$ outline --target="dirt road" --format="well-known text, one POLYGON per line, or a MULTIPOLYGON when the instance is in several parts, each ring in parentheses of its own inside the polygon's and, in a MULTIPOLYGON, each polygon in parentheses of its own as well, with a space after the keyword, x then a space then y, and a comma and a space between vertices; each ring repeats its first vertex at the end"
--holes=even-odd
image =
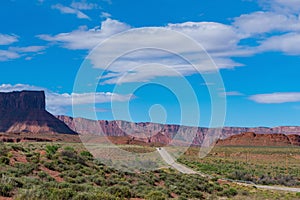
MULTIPOLYGON (((199 174, 200 176, 207 177, 212 178, 210 177, 212 176, 201 173, 195 171, 181 164, 177 163, 171 155, 163 148, 157 148, 157 150, 160 155, 165 162, 172 167, 182 173, 187 174, 199 174)), ((287 187, 273 186, 257 185, 253 183, 254 184, 249 184, 231 180, 231 182, 233 182, 237 184, 251 187, 255 187, 260 189, 273 190, 283 191, 290 192, 300 192, 300 188, 293 188, 287 187)))

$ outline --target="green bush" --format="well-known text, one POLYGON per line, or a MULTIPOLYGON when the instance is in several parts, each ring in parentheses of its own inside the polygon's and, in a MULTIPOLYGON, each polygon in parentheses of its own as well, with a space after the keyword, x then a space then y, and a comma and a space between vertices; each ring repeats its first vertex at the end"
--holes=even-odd
POLYGON ((107 191, 109 193, 117 197, 124 198, 130 198, 132 197, 130 188, 127 186, 114 185, 114 186, 108 188, 107 191))
POLYGON ((54 145, 47 145, 45 150, 46 152, 46 154, 49 159, 53 157, 53 156, 57 151, 59 148, 58 146, 54 145))
POLYGON ((57 189, 55 188, 50 191, 50 196, 47 198, 49 199, 66 200, 72 199, 74 197, 75 193, 74 191, 69 188, 57 189))
POLYGON ((63 150, 68 151, 75 151, 73 147, 67 146, 63 148, 65 149, 63 150))
POLYGON ((11 178, 4 175, 3 174, 0 180, 0 196, 9 197, 11 196, 11 193, 15 186, 15 183, 11 178))
POLYGON ((80 154, 81 156, 89 158, 93 158, 93 155, 88 151, 82 151, 80 154))
POLYGON ((9 165, 10 161, 10 159, 4 156, 0 157, 0 164, 2 164, 9 165))
POLYGON ((27 163, 17 163, 15 164, 16 170, 15 169, 14 174, 18 177, 26 176, 32 173, 33 171, 33 170, 37 169, 37 164, 27 163))
POLYGON ((34 200, 49 199, 49 196, 48 191, 43 189, 39 187, 33 187, 30 189, 22 189, 18 191, 18 194, 15 199, 18 200, 34 200))
POLYGON ((56 162, 45 162, 44 165, 45 167, 51 170, 55 170, 56 167, 54 166, 56 166, 55 163, 56 162))
POLYGON ((237 189, 231 188, 226 190, 225 190, 220 194, 223 196, 232 197, 237 195, 239 193, 235 190, 237 189))
POLYGON ((40 162, 40 154, 38 153, 28 153, 30 154, 26 154, 26 158, 28 162, 36 163, 36 164, 40 162))
POLYGON ((146 195, 145 199, 148 200, 163 200, 167 199, 167 195, 159 191, 151 191, 151 192, 147 194, 149 195, 146 195))
POLYGON ((15 151, 20 151, 25 152, 26 151, 23 147, 19 145, 14 144, 10 147, 15 151))

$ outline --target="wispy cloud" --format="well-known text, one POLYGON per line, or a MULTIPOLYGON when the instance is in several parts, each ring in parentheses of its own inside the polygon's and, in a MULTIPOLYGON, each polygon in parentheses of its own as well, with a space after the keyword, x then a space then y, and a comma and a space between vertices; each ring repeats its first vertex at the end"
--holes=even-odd
POLYGON ((10 47, 9 50, 16 52, 26 53, 31 52, 38 52, 42 51, 46 49, 46 46, 29 46, 25 47, 10 47))
POLYGON ((128 25, 119 21, 110 19, 107 19, 101 23, 101 27, 96 27, 92 29, 88 29, 85 27, 81 27, 80 29, 67 33, 62 33, 55 35, 54 36, 45 34, 36 36, 41 39, 52 42, 56 42, 66 48, 74 50, 81 49, 89 50, 93 48, 101 42, 106 39, 113 35, 130 29, 131 27, 128 25))
POLYGON ((102 18, 110 18, 111 16, 111 14, 106 12, 102 12, 100 16, 102 18))
MULTIPOLYGON (((277 51, 292 55, 300 55, 300 19, 298 15, 294 13, 292 8, 297 9, 299 3, 295 0, 275 0, 274 2, 267 0, 261 0, 269 5, 262 11, 242 15, 234 19, 232 24, 225 24, 214 22, 195 22, 171 23, 161 27, 141 27, 141 31, 134 35, 121 39, 113 45, 106 51, 101 53, 105 53, 108 57, 114 55, 125 47, 134 47, 136 43, 142 42, 148 46, 157 46, 158 43, 166 43, 166 49, 171 49, 177 46, 181 48, 181 53, 195 54, 195 51, 189 47, 183 42, 177 38, 171 36, 163 38, 159 35, 151 36, 151 39, 143 36, 153 34, 157 28, 163 28, 182 33, 198 42, 209 54, 216 64, 213 70, 222 69, 230 69, 242 66, 244 64, 236 62, 234 58, 252 56, 256 54, 264 52, 277 51), (255 45, 247 46, 242 41, 246 39, 250 39, 256 41, 255 45), (278 10, 278 5, 285 8, 286 11, 278 10)), ((165 53, 152 51, 147 50, 133 53, 134 54, 124 56, 111 66, 104 82, 106 84, 113 84, 122 82, 147 81, 156 77, 165 76, 191 75, 196 72, 191 66, 183 62, 179 62, 176 56, 171 56, 165 53), (155 70, 150 70, 143 64, 159 63, 166 66, 171 66, 173 70, 180 73, 172 73, 166 68, 155 70)), ((121 32, 131 30, 131 26, 117 20, 112 20, 109 13, 102 12, 101 16, 106 19, 98 26, 91 29, 86 27, 65 33, 60 33, 56 35, 43 34, 38 36, 41 39, 58 44, 65 48, 75 50, 85 50, 89 51, 105 40, 114 35, 121 32)), ((89 58, 94 67, 99 68, 104 68, 103 59, 92 55, 89 58)), ((201 71, 206 72, 213 68, 208 65, 208 60, 202 61, 199 58, 193 57, 199 64, 201 71)), ((94 7, 85 5, 85 9, 94 7)), ((79 10, 79 3, 77 7, 79 10)))
POLYGON ((58 10, 63 14, 73 14, 77 16, 77 18, 82 19, 89 19, 91 18, 79 10, 78 9, 66 6, 64 6, 61 4, 56 4, 52 6, 52 9, 56 9, 58 10))
POLYGON ((227 92, 221 93, 222 96, 243 96, 245 95, 237 91, 229 91, 227 92))
POLYGON ((18 36, 14 35, 1 34, 0 32, 0 45, 8 45, 18 41, 18 36))
POLYGON ((260 47, 258 48, 262 51, 277 51, 285 53, 291 55, 300 55, 300 32, 296 33, 289 33, 277 36, 274 36, 269 38, 262 42, 260 47))
POLYGON ((23 90, 41 90, 45 91, 46 97, 47 106, 47 110, 55 114, 65 114, 66 107, 69 107, 73 105, 82 105, 102 103, 114 101, 120 101, 118 102, 127 101, 135 97, 132 94, 124 95, 107 92, 85 93, 72 93, 70 94, 66 93, 62 93, 62 94, 54 92, 42 87, 32 86, 33 85, 19 84, 14 85, 8 84, 2 84, 0 87, 0 92, 22 91, 23 90))
POLYGON ((274 31, 284 32, 291 31, 300 31, 300 20, 298 16, 289 14, 290 15, 282 14, 283 13, 270 12, 258 11, 260 12, 256 12, 248 14, 241 15, 240 17, 235 18, 234 25, 237 29, 245 34, 251 34, 249 35, 268 33, 274 31))
MULTIPOLYGON (((117 63, 110 69, 112 73, 105 77, 109 79, 104 82, 111 84, 116 83, 119 78, 124 75, 124 72, 130 72, 125 78, 123 77, 121 82, 147 81, 159 76, 169 76, 188 75, 197 72, 192 66, 179 59, 176 55, 160 51, 142 50, 126 56, 117 63), (146 63, 160 63, 160 64, 173 67, 172 74, 168 68, 156 70, 144 66, 133 70, 133 66, 140 66, 146 63), (173 73, 175 71, 180 73, 173 73)), ((249 51, 242 51, 238 45, 239 41, 243 36, 238 34, 232 27, 218 23, 200 22, 188 22, 179 24, 169 24, 163 28, 177 32, 183 33, 199 42, 211 55, 219 68, 231 68, 242 65, 233 61, 229 56, 244 54, 249 54, 249 51)), ((102 22, 100 27, 96 27, 92 29, 86 29, 82 28, 68 33, 61 33, 53 36, 44 34, 37 36, 41 39, 59 44, 66 48, 75 50, 82 49, 90 50, 103 41, 114 35, 131 29, 130 25, 119 21, 108 18, 102 22)), ((191 55, 195 53, 193 49, 184 42, 178 40, 177 36, 170 35, 166 37, 159 34, 155 34, 160 27, 139 29, 137 32, 120 39, 119 43, 115 43, 116 46, 111 46, 105 54, 109 55, 113 55, 125 47, 130 47, 134 48, 135 45, 142 42, 145 46, 156 46, 165 45, 165 49, 173 49, 178 47, 182 48, 180 52, 191 55), (131 42, 136 40, 136 44, 131 42), (147 37, 151 35, 151 38, 147 37)), ((210 62, 206 59, 194 57, 201 66, 201 71, 207 71, 216 70, 217 68, 212 69, 210 62)), ((97 56, 91 56, 92 63, 98 68, 104 65, 102 60, 97 56)), ((205 54, 204 49, 203 54, 205 54)))
POLYGON ((94 3, 88 3, 88 2, 84 0, 82 1, 74 1, 71 3, 71 7, 75 9, 82 10, 88 10, 99 9, 101 8, 98 4, 94 3))
POLYGON ((25 57, 25 60, 31 60, 35 55, 40 54, 46 49, 46 46, 28 46, 24 47, 10 47, 6 50, 0 50, 0 61, 7 61, 23 57, 25 57))
POLYGON ((0 61, 5 61, 19 58, 21 56, 17 53, 12 51, 6 50, 0 50, 0 61))
POLYGON ((279 93, 264 94, 260 94, 254 95, 249 97, 249 99, 258 103, 267 104, 276 104, 287 103, 296 102, 300 102, 300 92, 281 92, 283 93, 277 92, 279 93))

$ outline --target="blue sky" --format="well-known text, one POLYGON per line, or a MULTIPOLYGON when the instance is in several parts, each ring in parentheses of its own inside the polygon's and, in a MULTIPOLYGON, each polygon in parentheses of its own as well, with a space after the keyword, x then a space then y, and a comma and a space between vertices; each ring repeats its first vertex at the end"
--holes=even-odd
MULTIPOLYGON (((216 98, 223 102, 226 96, 226 110, 225 126, 265 126, 300 125, 300 81, 299 77, 300 55, 300 2, 296 0, 235 0, 227 1, 207 0, 165 1, 117 0, 89 1, 85 0, 63 1, 33 0, 24 1, 18 0, 6 0, 1 2, 0 13, 1 22, 0 31, 0 91, 4 92, 27 89, 34 90, 46 90, 47 96, 48 110, 55 114, 72 115, 72 98, 76 98, 76 106, 80 112, 76 112, 76 116, 92 118, 94 110, 98 119, 120 119, 136 121, 149 121, 191 125, 209 126, 212 115, 210 89, 215 90, 216 98), (222 75, 224 87, 216 83, 206 83, 202 76, 177 58, 161 51, 153 50, 136 52, 123 58, 108 70, 103 70, 103 61, 93 54, 93 48, 115 35, 140 28, 139 37, 148 36, 141 42, 156 43, 160 37, 149 38, 149 33, 157 28, 179 32, 201 44, 216 64, 213 70, 204 67, 200 71, 203 76, 222 75), (85 73, 86 79, 80 82, 80 89, 74 90, 75 81, 81 66, 90 68, 85 73), (185 89, 180 90, 183 79, 189 83, 197 99, 198 107, 194 107, 192 95, 185 89), (175 75, 161 67, 155 67, 153 63, 159 63, 167 66, 180 75, 175 75), (194 122, 198 115, 197 109, 200 109, 200 122, 194 122), (148 64, 135 70, 131 66, 148 64), (124 109, 128 105, 130 117, 127 116, 124 109), (167 83, 168 88, 156 83, 167 83), (120 80, 127 72, 127 78, 120 80), (105 79, 98 78, 103 73, 105 79), (180 95, 187 97, 179 99, 180 95), (130 91, 137 86, 136 90, 130 91)), ((174 44, 172 48, 185 48, 186 43, 170 36, 166 39, 174 44)), ((109 49, 112 55, 123 48, 117 45, 109 49)), ((122 41, 125 46, 131 46, 139 40, 122 41)))

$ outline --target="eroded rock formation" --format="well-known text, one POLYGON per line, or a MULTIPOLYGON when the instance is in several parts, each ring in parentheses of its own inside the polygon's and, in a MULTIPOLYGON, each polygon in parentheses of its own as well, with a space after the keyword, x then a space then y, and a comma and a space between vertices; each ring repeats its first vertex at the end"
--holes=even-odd
POLYGON ((237 135, 235 135, 225 139, 217 141, 217 146, 292 146, 292 145, 296 146, 300 146, 300 137, 299 135, 295 135, 275 134, 258 134, 251 132, 246 132, 248 133, 244 133, 237 135))
POLYGON ((45 110, 45 95, 43 91, 22 91, 18 92, 0 93, 0 132, 21 133, 54 133, 73 134, 77 134, 61 121, 45 110))

